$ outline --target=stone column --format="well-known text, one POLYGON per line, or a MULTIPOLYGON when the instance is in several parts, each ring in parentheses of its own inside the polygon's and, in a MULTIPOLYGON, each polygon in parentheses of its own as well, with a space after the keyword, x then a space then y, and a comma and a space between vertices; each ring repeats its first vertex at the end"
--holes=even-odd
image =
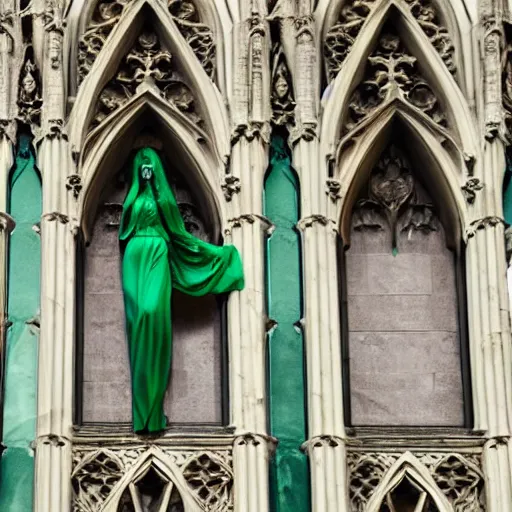
POLYGON ((66 189, 67 177, 74 167, 63 126, 65 112, 64 67, 62 62, 63 16, 63 2, 51 2, 43 15, 46 30, 44 39, 42 137, 38 153, 38 166, 42 173, 43 189, 43 211, 41 221, 42 256, 41 267, 41 324, 38 369, 38 416, 36 436, 35 503, 34 508, 35 512, 69 512, 71 505, 71 443, 74 358, 75 249, 73 227, 74 223, 71 193, 66 189))
POLYGON ((477 195, 470 213, 470 224, 467 230, 468 239, 467 256, 469 325, 475 414, 475 429, 486 431, 487 442, 484 447, 487 507, 490 512, 508 512, 512 510, 512 463, 510 441, 512 422, 512 369, 510 324, 506 274, 504 223, 502 204, 502 187, 505 168, 505 149, 502 141, 497 135, 502 131, 503 115, 501 83, 502 7, 500 0, 480 0, 482 47, 484 141, 482 157, 475 167, 474 176, 482 182, 483 188, 477 195))
POLYGON ((268 142, 270 111, 270 82, 268 28, 262 2, 247 1, 241 7, 241 20, 235 28, 235 60, 232 114, 233 132, 230 168, 226 177, 225 191, 229 191, 227 207, 229 219, 228 234, 233 244, 240 250, 244 264, 245 282, 244 291, 231 293, 229 301, 229 330, 231 423, 236 427, 234 449, 235 510, 242 512, 264 512, 268 510, 269 453, 273 447, 273 441, 267 433, 266 374, 266 358, 264 258, 265 231, 271 226, 262 215, 263 183, 268 163, 268 142))
POLYGON ((295 20, 296 44, 294 72, 294 82, 296 94, 296 125, 290 136, 290 142, 293 148, 293 164, 300 177, 302 220, 297 224, 302 233, 303 246, 305 307, 304 324, 307 360, 309 440, 304 445, 310 459, 312 511, 317 512, 342 512, 349 511, 347 489, 346 458, 342 387, 342 367, 340 323, 338 291, 337 234, 337 204, 339 199, 336 187, 327 178, 326 162, 320 162, 318 134, 319 68, 317 60, 316 36, 308 2, 299 3, 299 14, 295 20))

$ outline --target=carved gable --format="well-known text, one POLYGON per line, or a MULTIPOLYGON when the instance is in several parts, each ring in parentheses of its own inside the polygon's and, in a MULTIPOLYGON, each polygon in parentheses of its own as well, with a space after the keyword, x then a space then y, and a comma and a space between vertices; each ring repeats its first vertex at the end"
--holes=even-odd
MULTIPOLYGON (((373 0, 350 0, 341 7, 338 21, 327 33, 324 45, 324 53, 329 83, 337 76, 356 39, 359 35, 367 19, 373 11, 382 6, 384 2, 380 3, 373 0)), ((455 49, 448 31, 442 22, 437 8, 433 0, 398 0, 398 3, 409 9, 411 14, 423 30, 451 73, 455 73, 456 69, 454 58, 455 49)))

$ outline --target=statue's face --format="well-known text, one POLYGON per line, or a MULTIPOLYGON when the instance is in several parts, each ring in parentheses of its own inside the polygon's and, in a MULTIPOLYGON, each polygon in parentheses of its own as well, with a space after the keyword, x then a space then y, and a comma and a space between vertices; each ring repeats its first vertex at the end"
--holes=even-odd
POLYGON ((145 180, 149 181, 152 178, 153 174, 153 166, 150 164, 142 164, 140 168, 141 177, 145 180))

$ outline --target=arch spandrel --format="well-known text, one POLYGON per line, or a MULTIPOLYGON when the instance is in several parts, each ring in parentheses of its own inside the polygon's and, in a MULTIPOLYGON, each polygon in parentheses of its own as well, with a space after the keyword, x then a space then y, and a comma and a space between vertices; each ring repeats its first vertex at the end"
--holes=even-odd
POLYGON ((130 102, 114 114, 98 133, 91 133, 90 149, 86 143, 86 151, 80 162, 79 168, 82 173, 82 183, 83 187, 78 207, 78 216, 86 241, 89 240, 96 210, 104 187, 120 168, 120 162, 124 162, 129 155, 125 148, 130 147, 146 121, 150 120, 149 126, 154 126, 158 121, 162 136, 164 152, 168 154, 169 160, 184 168, 183 177, 197 194, 200 201, 206 208, 211 224, 211 232, 217 241, 220 237, 221 229, 225 222, 224 202, 218 177, 222 171, 222 162, 206 150, 204 143, 200 142, 188 123, 178 111, 153 92, 147 91, 130 102))
POLYGON ((413 160, 422 163, 422 169, 416 169, 423 177, 437 203, 443 206, 440 210, 443 224, 448 226, 453 238, 450 244, 457 248, 460 240, 464 237, 467 214, 466 204, 460 188, 462 162, 457 165, 436 136, 420 122, 403 110, 390 109, 366 129, 363 136, 339 153, 335 166, 335 178, 339 180, 341 187, 340 193, 342 197, 339 209, 340 231, 345 244, 350 242, 350 226, 352 209, 358 194, 383 151, 390 141, 393 133, 398 128, 403 130, 402 140, 407 139, 407 149, 418 156, 413 160))
POLYGON ((332 154, 339 138, 348 107, 351 95, 356 87, 364 78, 367 60, 376 44, 386 22, 393 17, 392 22, 409 51, 418 60, 418 67, 436 95, 446 113, 449 123, 452 127, 454 137, 459 140, 465 154, 475 155, 477 152, 475 123, 467 102, 457 84, 441 58, 429 42, 428 38, 408 10, 398 0, 386 0, 370 13, 363 28, 354 43, 350 52, 344 61, 342 70, 331 83, 323 99, 323 116, 321 130, 321 140, 327 155, 332 154))
POLYGON ((158 0, 136 0, 125 9, 119 21, 109 35, 107 43, 98 56, 79 89, 75 103, 68 122, 67 129, 71 144, 75 152, 81 152, 96 106, 96 101, 102 89, 115 74, 123 57, 134 44, 143 27, 145 21, 149 20, 159 38, 161 45, 170 51, 184 77, 187 79, 205 123, 206 129, 211 135, 218 152, 224 157, 229 154, 229 120, 220 92, 208 77, 188 44, 180 33, 173 20, 171 15, 158 0))

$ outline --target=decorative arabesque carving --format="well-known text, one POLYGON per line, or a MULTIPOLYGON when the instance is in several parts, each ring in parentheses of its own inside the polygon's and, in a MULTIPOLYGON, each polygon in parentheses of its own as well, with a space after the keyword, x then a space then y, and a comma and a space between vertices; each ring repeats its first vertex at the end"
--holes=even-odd
POLYGON ((40 92, 40 78, 39 73, 35 65, 30 58, 26 58, 21 74, 18 96, 18 118, 26 124, 40 124, 40 120, 42 103, 42 98, 40 92))
POLYGON ((216 65, 216 51, 215 40, 213 32, 209 26, 201 22, 198 10, 193 0, 169 0, 169 10, 179 30, 191 48, 207 74, 213 82, 215 77, 216 65))
POLYGON ((360 199, 354 207, 352 224, 355 230, 368 229, 383 229, 383 222, 387 222, 392 232, 392 242, 393 250, 397 249, 398 232, 422 231, 426 233, 437 230, 437 220, 431 204, 418 202, 415 179, 405 156, 392 144, 383 154, 370 176, 367 196, 360 199))
POLYGON ((79 41, 78 52, 78 80, 80 84, 88 73, 111 32, 120 19, 125 6, 129 3, 130 0, 100 0, 96 5, 90 20, 84 34, 79 41))
POLYGON ((135 95, 139 86, 144 83, 157 86, 163 96, 196 125, 201 125, 201 119, 195 111, 195 105, 193 96, 182 76, 175 68, 172 55, 169 51, 162 47, 156 33, 146 26, 137 39, 133 47, 124 58, 116 74, 105 87, 99 97, 96 113, 92 123, 92 127, 99 125, 104 119, 128 101, 131 97, 135 95))
POLYGON ((290 125, 294 123, 294 117, 295 103, 293 95, 293 91, 291 75, 287 64, 286 57, 283 51, 281 44, 277 43, 274 47, 273 51, 272 74, 272 86, 271 101, 273 117, 272 119, 275 124, 281 126, 290 125))
MULTIPOLYGON (((427 452, 413 454, 426 467, 441 491, 452 505, 454 512, 481 512, 485 511, 484 496, 484 480, 481 465, 480 455, 474 454, 438 453, 427 452)), ((368 502, 388 471, 400 457, 400 453, 348 452, 347 459, 350 473, 349 482, 349 497, 351 504, 351 509, 355 512, 364 512, 368 502)), ((408 479, 404 478, 401 484, 393 489, 384 500, 381 510, 387 512, 402 509, 396 506, 398 500, 410 500, 403 503, 412 506, 404 510, 420 510, 424 512, 438 511, 427 495, 423 496, 424 491, 408 479), (414 508, 421 500, 425 500, 422 508, 414 508), (395 489, 400 492, 394 494, 395 489)))
POLYGON ((109 496, 125 474, 142 459, 146 459, 141 469, 123 492, 118 507, 118 512, 133 512, 133 510, 164 510, 168 512, 183 512, 182 498, 174 484, 159 468, 166 460, 181 472, 190 489, 205 511, 227 512, 233 510, 233 491, 232 455, 230 450, 201 451, 183 450, 162 446, 157 449, 160 454, 159 465, 152 463, 152 458, 146 458, 147 452, 144 446, 135 446, 113 447, 109 449, 99 449, 89 446, 83 447, 75 445, 73 449, 73 461, 72 484, 74 493, 73 502, 73 512, 98 512, 109 496), (160 508, 152 508, 157 502, 160 508))
MULTIPOLYGON (((350 0, 341 9, 338 22, 327 33, 324 46, 324 56, 326 60, 328 79, 330 83, 338 74, 365 22, 372 9, 379 3, 374 0, 350 0)), ((455 73, 456 69, 454 58, 455 49, 449 33, 442 21, 436 8, 431 0, 405 0, 411 12, 423 30, 451 73, 455 73)))
POLYGON ((376 48, 369 57, 363 80, 356 88, 352 94, 347 117, 344 128, 346 134, 363 121, 383 103, 397 97, 400 97, 430 117, 438 126, 446 127, 446 118, 432 89, 419 72, 417 59, 407 52, 398 34, 392 26, 385 26, 379 38, 376 48))

